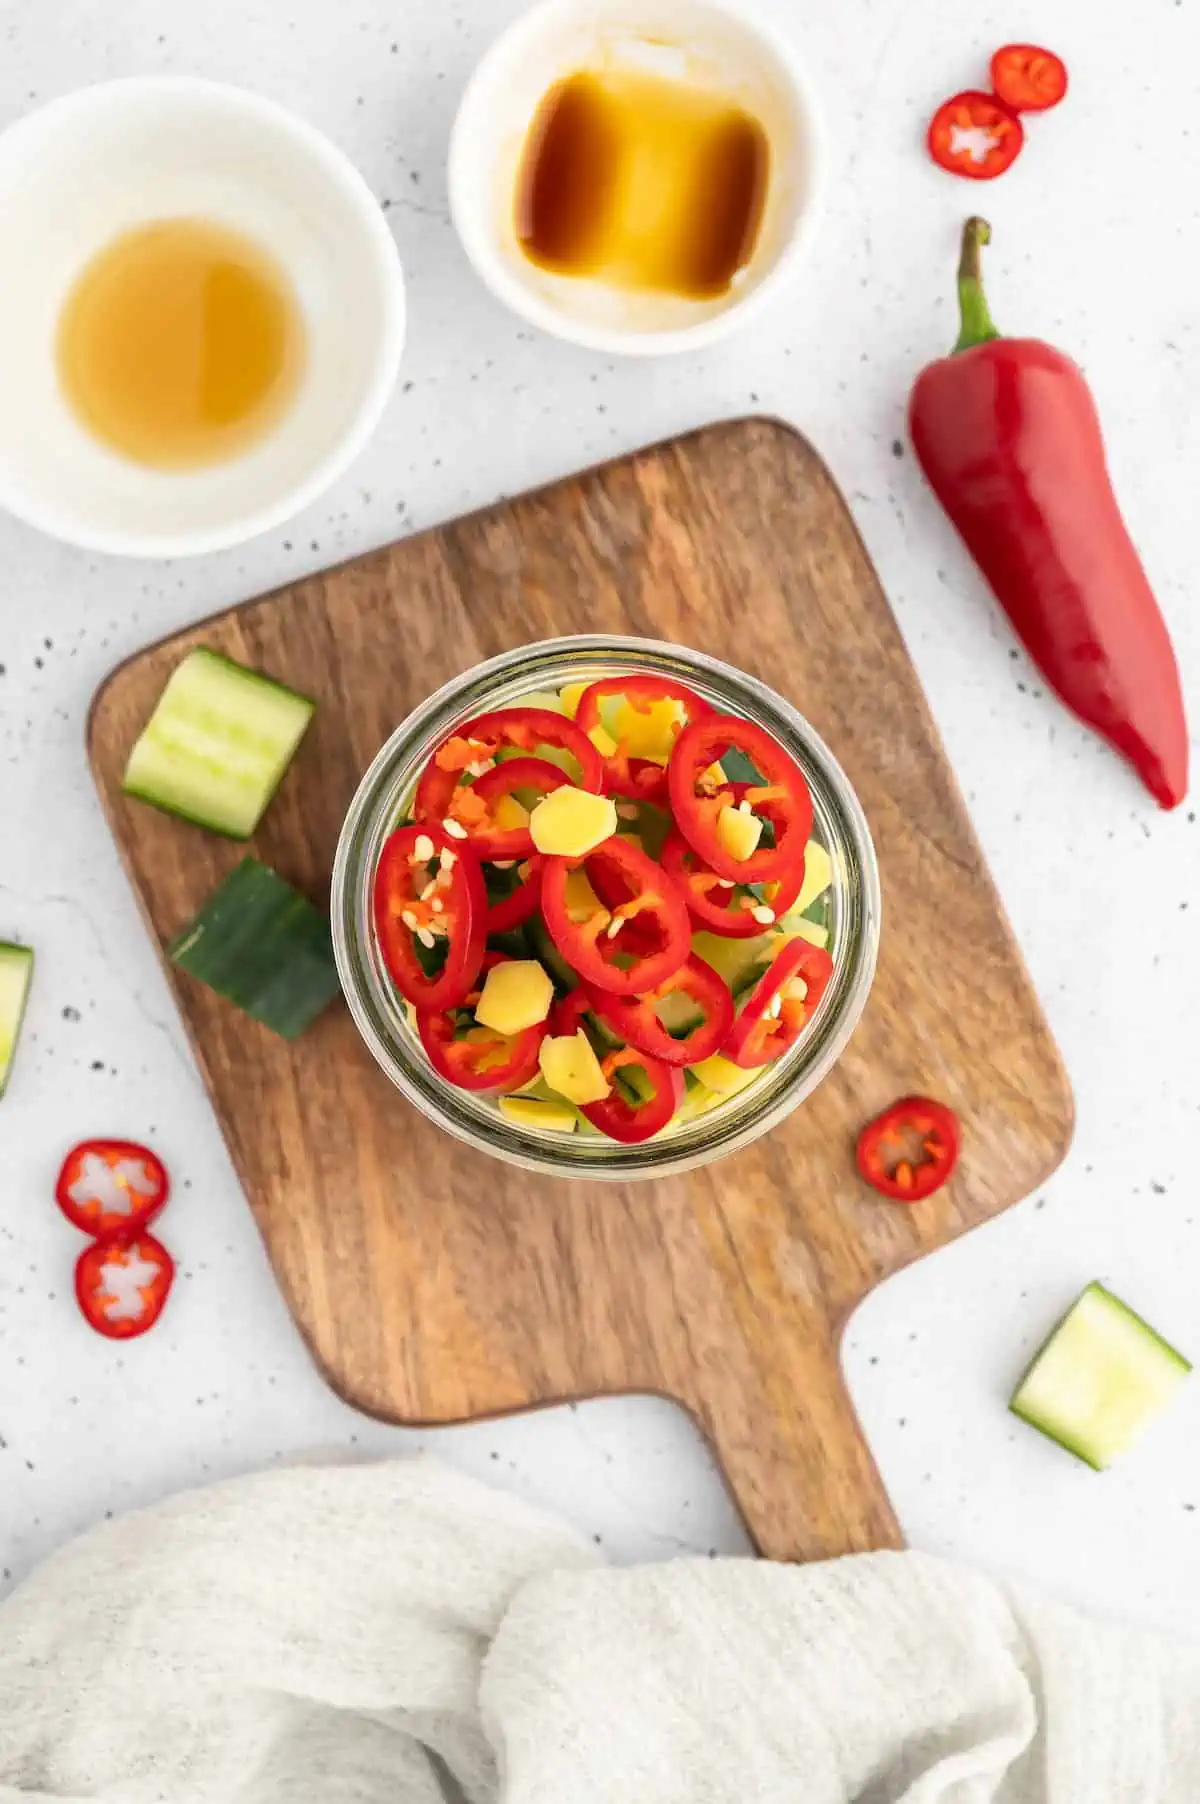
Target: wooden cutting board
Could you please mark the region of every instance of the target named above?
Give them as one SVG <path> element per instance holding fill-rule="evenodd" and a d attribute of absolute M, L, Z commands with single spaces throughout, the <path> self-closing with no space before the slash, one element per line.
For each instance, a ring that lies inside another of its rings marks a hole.
<path fill-rule="evenodd" d="M 436 686 L 476 661 L 539 638 L 591 629 L 669 639 L 723 657 L 775 686 L 805 713 L 845 766 L 869 816 L 883 871 L 884 927 L 878 975 L 863 1021 L 835 1073 L 798 1113 L 751 1149 L 700 1173 L 625 1187 L 538 1179 L 472 1152 L 421 1119 L 380 1074 L 339 1006 L 293 1047 L 269 1035 L 189 979 L 168 971 L 216 1110 L 289 1305 L 324 1375 L 351 1405 L 397 1423 L 442 1424 L 593 1394 L 644 1390 L 679 1400 L 709 1435 L 759 1550 L 775 1558 L 813 1558 L 896 1544 L 898 1527 L 843 1387 L 838 1342 L 849 1312 L 881 1279 L 1029 1194 L 1062 1160 L 1073 1130 L 1071 1093 L 895 623 L 850 516 L 825 466 L 803 440 L 775 421 L 721 424 L 399 543 L 225 613 L 136 656 L 106 680 L 90 717 L 90 759 L 112 829 L 155 942 L 168 941 L 243 854 L 240 848 L 120 795 L 126 755 L 182 653 L 202 642 L 318 698 L 316 720 L 252 850 L 315 898 L 326 896 L 340 823 L 363 770 L 397 723 Z M 915 1209 L 887 1205 L 856 1180 L 851 1146 L 862 1121 L 912 1090 L 944 1097 L 964 1120 L 965 1154 L 952 1186 Z"/>

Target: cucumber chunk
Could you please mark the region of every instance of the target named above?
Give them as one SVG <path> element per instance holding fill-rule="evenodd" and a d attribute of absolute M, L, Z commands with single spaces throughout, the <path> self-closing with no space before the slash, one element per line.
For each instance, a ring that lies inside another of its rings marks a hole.
<path fill-rule="evenodd" d="M 540 913 L 536 912 L 525 924 L 527 938 L 533 948 L 534 954 L 549 972 L 559 993 L 566 994 L 578 987 L 579 979 L 573 968 L 559 951 L 548 930 Z"/>
<path fill-rule="evenodd" d="M 827 924 L 821 923 L 808 915 L 789 914 L 780 918 L 777 924 L 784 939 L 799 937 L 820 948 L 826 949 L 830 941 L 830 929 Z"/>
<path fill-rule="evenodd" d="M 0 941 L 0 1098 L 4 1095 L 12 1067 L 23 1020 L 34 969 L 34 954 L 32 949 Z"/>
<path fill-rule="evenodd" d="M 293 1041 L 307 1029 L 338 992 L 339 984 L 328 921 L 307 899 L 256 859 L 246 858 L 210 898 L 194 921 L 167 947 L 170 960 L 277 1035 Z"/>
<path fill-rule="evenodd" d="M 284 776 L 315 710 L 315 703 L 272 680 L 205 649 L 197 647 L 176 668 L 129 759 L 123 782 L 124 792 L 228 837 L 245 840 L 253 833 Z"/>
<path fill-rule="evenodd" d="M 1020 1417 L 1096 1470 L 1104 1470 L 1132 1445 L 1146 1424 L 1167 1405 L 1192 1366 L 1137 1315 L 1097 1281 L 1089 1285 L 1037 1355 L 1013 1395 L 1009 1408 Z"/>
<path fill-rule="evenodd" d="M 702 1025 L 707 1018 L 705 1010 L 697 1006 L 693 998 L 680 991 L 670 992 L 655 1005 L 655 1012 L 663 1026 L 673 1038 L 683 1039 Z"/>

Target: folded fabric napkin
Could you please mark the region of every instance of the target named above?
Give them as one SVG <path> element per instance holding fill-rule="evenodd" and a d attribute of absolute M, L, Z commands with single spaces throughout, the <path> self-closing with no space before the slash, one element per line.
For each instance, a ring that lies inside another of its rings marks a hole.
<path fill-rule="evenodd" d="M 0 1608 L 0 1799 L 190 1804 L 492 1804 L 1129 1804 L 1196 1804 L 1200 1797 L 1200 1652 L 1106 1627 L 917 1554 L 884 1554 L 796 1568 L 744 1560 L 686 1561 L 627 1571 L 606 1569 L 569 1528 L 425 1459 L 370 1466 L 290 1469 L 222 1485 L 108 1524 L 57 1554 Z"/>

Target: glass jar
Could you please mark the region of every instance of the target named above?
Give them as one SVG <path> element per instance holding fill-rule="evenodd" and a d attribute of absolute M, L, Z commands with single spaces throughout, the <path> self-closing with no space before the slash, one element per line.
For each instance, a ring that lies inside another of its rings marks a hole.
<path fill-rule="evenodd" d="M 452 680 L 408 716 L 378 753 L 354 796 L 339 840 L 332 881 L 332 930 L 341 981 L 353 1017 L 370 1051 L 394 1084 L 424 1115 L 472 1147 L 528 1169 L 577 1178 L 623 1180 L 661 1176 L 713 1161 L 752 1142 L 800 1106 L 832 1068 L 861 1016 L 873 978 L 879 938 L 880 893 L 877 863 L 865 817 L 843 771 L 807 720 L 767 686 L 715 658 L 666 643 L 608 635 L 588 635 L 541 642 L 496 657 Z M 815 835 L 829 850 L 833 870 L 830 950 L 836 970 L 812 1022 L 791 1049 L 765 1068 L 757 1081 L 708 1112 L 672 1126 L 654 1140 L 628 1146 L 599 1135 L 570 1134 L 510 1123 L 488 1098 L 452 1086 L 431 1067 L 379 955 L 372 918 L 372 884 L 384 840 L 407 811 L 418 777 L 437 746 L 464 721 L 486 710 L 518 705 L 532 693 L 634 672 L 659 674 L 685 683 L 718 711 L 746 717 L 771 734 L 802 767 L 812 791 Z"/>

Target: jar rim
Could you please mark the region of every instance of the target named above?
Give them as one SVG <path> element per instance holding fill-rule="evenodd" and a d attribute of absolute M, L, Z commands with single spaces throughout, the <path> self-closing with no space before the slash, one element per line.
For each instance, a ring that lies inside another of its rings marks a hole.
<path fill-rule="evenodd" d="M 481 662 L 443 684 L 398 725 L 369 765 L 352 800 L 339 838 L 332 879 L 330 920 L 341 984 L 360 1036 L 389 1079 L 425 1116 L 467 1145 L 525 1169 L 566 1177 L 622 1181 L 671 1175 L 741 1150 L 787 1117 L 829 1073 L 857 1024 L 874 978 L 882 910 L 878 865 L 865 814 L 839 762 L 803 715 L 770 687 L 716 657 L 662 641 L 609 634 L 582 634 L 534 642 Z M 833 976 L 810 1027 L 758 1080 L 717 1108 L 632 1147 L 601 1136 L 556 1134 L 511 1123 L 484 1099 L 451 1085 L 430 1066 L 378 955 L 371 916 L 374 875 L 382 845 L 432 751 L 459 723 L 486 709 L 519 705 L 521 697 L 586 679 L 637 671 L 674 676 L 726 712 L 745 716 L 770 732 L 799 763 L 812 791 L 815 818 L 834 865 Z"/>

